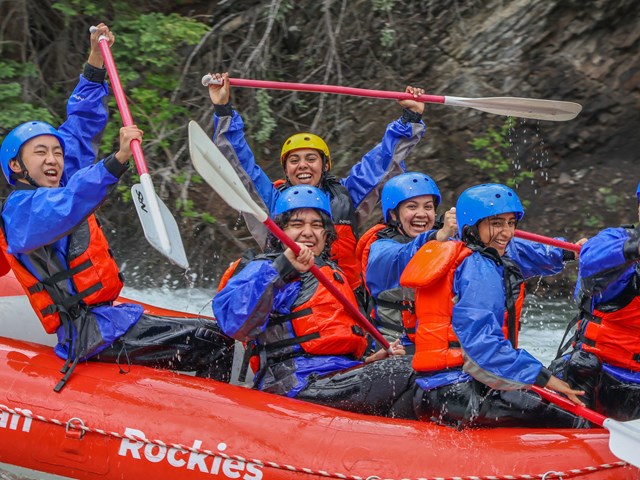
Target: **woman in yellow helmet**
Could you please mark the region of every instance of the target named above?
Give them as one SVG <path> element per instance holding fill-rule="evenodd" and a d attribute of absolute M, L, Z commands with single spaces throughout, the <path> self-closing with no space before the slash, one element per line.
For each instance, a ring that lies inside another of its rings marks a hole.
<path fill-rule="evenodd" d="M 413 100 L 404 100 L 399 102 L 403 109 L 402 116 L 388 125 L 382 140 L 353 167 L 345 178 L 339 179 L 331 174 L 332 161 L 329 149 L 322 138 L 311 133 L 298 133 L 288 138 L 283 144 L 280 159 L 285 175 L 285 181 L 275 185 L 256 163 L 254 156 L 244 137 L 244 125 L 241 117 L 230 105 L 230 86 L 227 73 L 216 73 L 211 75 L 222 85 L 209 85 L 209 93 L 215 109 L 213 140 L 229 160 L 242 168 L 248 175 L 246 187 L 255 188 L 271 213 L 282 190 L 292 186 L 304 184 L 318 187 L 329 195 L 333 217 L 338 235 L 332 249 L 332 255 L 344 273 L 353 289 L 361 285 L 360 265 L 355 254 L 360 219 L 366 219 L 379 200 L 381 186 L 388 179 L 405 170 L 404 160 L 422 137 L 426 128 L 421 118 L 424 110 L 424 103 Z M 259 243 L 266 237 L 259 225 L 247 218 L 250 230 Z M 405 90 L 416 97 L 425 92 L 421 89 L 408 86 Z"/>

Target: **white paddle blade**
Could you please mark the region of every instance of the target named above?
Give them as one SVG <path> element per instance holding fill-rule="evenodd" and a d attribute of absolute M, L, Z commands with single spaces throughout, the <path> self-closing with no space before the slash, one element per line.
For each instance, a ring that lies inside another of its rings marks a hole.
<path fill-rule="evenodd" d="M 195 169 L 229 206 L 238 210 L 253 215 L 263 224 L 269 216 L 253 199 L 242 183 L 238 175 L 232 166 L 205 132 L 195 121 L 189 121 L 189 146 L 191 159 Z"/>
<path fill-rule="evenodd" d="M 613 454 L 617 457 L 636 467 L 640 468 L 640 419 L 622 422 L 608 418 L 604 421 L 603 425 L 610 433 L 609 447 Z"/>
<path fill-rule="evenodd" d="M 153 192 L 151 193 L 155 198 L 159 210 L 160 220 L 155 219 L 152 213 L 150 206 L 149 196 L 145 194 L 144 190 L 141 184 L 134 184 L 131 190 L 133 200 L 147 241 L 157 250 L 164 255 L 174 264 L 186 270 L 189 266 L 179 230 L 176 222 L 173 216 L 162 200 Z M 161 241 L 165 235 L 169 242 Z M 164 232 L 159 231 L 160 228 L 164 229 Z"/>
<path fill-rule="evenodd" d="M 513 97 L 497 97 L 477 98 L 473 99 L 467 98 L 446 96 L 443 104 L 455 106 L 467 107 L 494 114 L 548 121 L 566 121 L 574 119 L 580 112 L 583 108 L 580 104 L 571 102 L 548 100 Z"/>

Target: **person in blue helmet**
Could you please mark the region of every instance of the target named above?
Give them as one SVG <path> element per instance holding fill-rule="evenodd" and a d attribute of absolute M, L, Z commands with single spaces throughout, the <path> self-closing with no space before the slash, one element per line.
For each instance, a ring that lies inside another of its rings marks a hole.
<path fill-rule="evenodd" d="M 367 342 L 364 331 L 346 309 L 308 270 L 315 264 L 352 303 L 357 301 L 342 272 L 330 258 L 331 241 L 336 238 L 329 198 L 320 190 L 311 186 L 300 185 L 285 190 L 276 203 L 274 220 L 301 249 L 297 257 L 289 247 L 283 250 L 274 235 L 269 238 L 267 251 L 248 260 L 240 261 L 232 265 L 226 279 L 212 301 L 214 314 L 224 332 L 233 338 L 247 343 L 246 365 L 250 362 L 255 372 L 253 387 L 264 391 L 362 413 L 395 417 L 413 414 L 411 403 L 413 393 L 412 372 L 408 365 L 387 357 L 387 352 L 382 350 L 365 357 Z M 396 342 L 391 346 L 395 355 L 404 354 L 404 349 Z"/>
<path fill-rule="evenodd" d="M 284 183 L 272 182 L 257 164 L 254 155 L 245 139 L 243 119 L 230 105 L 231 88 L 227 73 L 216 73 L 211 75 L 219 83 L 209 85 L 209 93 L 215 110 L 213 140 L 229 160 L 235 163 L 237 170 L 245 172 L 243 182 L 261 198 L 268 210 L 272 213 L 282 190 L 300 184 L 316 186 L 329 195 L 337 236 L 332 248 L 332 254 L 353 289 L 359 288 L 361 284 L 360 265 L 356 258 L 355 253 L 360 224 L 367 219 L 378 202 L 381 188 L 386 180 L 405 170 L 404 161 L 423 136 L 426 128 L 422 118 L 425 103 L 417 101 L 417 97 L 423 93 L 424 89 L 408 86 L 405 91 L 412 94 L 416 99 L 398 101 L 403 108 L 401 118 L 388 124 L 381 142 L 366 154 L 350 170 L 347 177 L 340 179 L 331 174 L 332 159 L 328 146 L 322 138 L 312 133 L 297 133 L 286 139 L 281 149 L 280 161 L 285 177 Z M 252 217 L 245 216 L 249 229 L 260 245 L 263 246 L 263 229 L 261 224 L 255 224 Z"/>
<path fill-rule="evenodd" d="M 549 388 L 567 396 L 572 401 L 581 405 L 579 397 L 584 392 L 571 389 L 568 384 L 557 378 L 527 351 L 518 348 L 519 321 L 524 297 L 524 280 L 535 275 L 551 275 L 563 269 L 563 252 L 559 249 L 540 246 L 514 237 L 515 228 L 525 212 L 516 193 L 506 186 L 498 184 L 484 184 L 469 188 L 461 194 L 456 204 L 457 225 L 461 241 L 429 242 L 412 257 L 401 278 L 401 285 L 415 289 L 415 305 L 417 321 L 413 367 L 416 372 L 415 406 L 417 418 L 460 428 L 481 426 L 542 427 L 579 427 L 584 423 L 581 419 L 545 401 L 528 389 L 532 385 Z"/>
<path fill-rule="evenodd" d="M 586 391 L 585 400 L 589 407 L 617 420 L 623 421 L 640 418 L 640 228 L 637 224 L 605 229 L 584 243 L 580 252 L 578 281 L 574 292 L 580 311 L 577 317 L 577 327 L 573 340 L 573 351 L 554 363 L 558 372 L 572 387 Z M 640 221 L 640 182 L 637 187 L 638 217 Z"/>
<path fill-rule="evenodd" d="M 206 376 L 221 357 L 225 368 L 230 371 L 231 354 L 227 354 L 233 341 L 219 332 L 216 324 L 199 319 L 160 319 L 143 314 L 142 305 L 127 303 L 113 305 L 123 286 L 122 277 L 94 212 L 106 199 L 128 167 L 132 140 L 142 141 L 143 132 L 134 125 L 120 129 L 120 149 L 95 164 L 94 144 L 106 124 L 105 96 L 109 92 L 104 80 L 98 37 L 104 34 L 112 44 L 115 38 L 106 25 L 100 24 L 91 37 L 91 52 L 88 65 L 68 103 L 68 118 L 58 130 L 45 122 L 31 121 L 17 126 L 6 135 L 0 148 L 0 161 L 3 173 L 12 190 L 0 207 L 0 248 L 47 333 L 56 334 L 58 342 L 53 351 L 64 360 L 63 377 L 55 387 L 58 392 L 62 390 L 78 362 L 89 358 L 120 363 L 135 363 L 182 370 L 196 370 Z M 222 367 L 220 377 L 229 378 Z"/>
<path fill-rule="evenodd" d="M 401 341 L 408 353 L 413 353 L 413 339 L 415 331 L 415 320 L 413 300 L 413 290 L 400 287 L 400 277 L 406 265 L 421 246 L 430 240 L 446 241 L 457 234 L 457 227 L 454 207 L 445 212 L 436 228 L 436 210 L 441 202 L 440 192 L 434 180 L 426 174 L 415 172 L 408 172 L 394 177 L 386 182 L 382 191 L 381 199 L 384 222 L 374 226 L 363 235 L 358 243 L 357 254 L 362 264 L 363 280 L 372 300 L 374 321 L 377 327 L 389 341 L 400 337 Z"/>

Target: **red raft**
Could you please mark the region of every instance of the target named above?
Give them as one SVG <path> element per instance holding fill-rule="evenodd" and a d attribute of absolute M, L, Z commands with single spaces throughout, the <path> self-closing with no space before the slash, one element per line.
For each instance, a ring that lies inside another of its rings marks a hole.
<path fill-rule="evenodd" d="M 547 478 L 640 479 L 640 470 L 619 461 L 608 449 L 608 432 L 602 429 L 583 430 L 554 429 L 488 429 L 459 431 L 427 423 L 359 415 L 188 375 L 134 366 L 124 376 L 115 365 L 92 362 L 79 365 L 61 394 L 53 392 L 63 365 L 48 346 L 8 338 L 0 336 L 0 478 L 3 472 L 17 473 L 20 478 L 42 478 L 42 472 L 77 479 L 128 479 L 132 478 L 253 480 L 329 478 L 350 479 L 492 479 Z M 9 276 L 0 278 L 0 331 L 9 314 L 13 323 L 22 321 L 16 314 L 16 302 L 25 300 Z"/>

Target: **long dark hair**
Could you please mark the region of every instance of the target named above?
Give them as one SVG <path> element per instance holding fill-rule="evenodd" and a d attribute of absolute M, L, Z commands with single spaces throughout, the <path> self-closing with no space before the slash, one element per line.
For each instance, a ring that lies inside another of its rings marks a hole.
<path fill-rule="evenodd" d="M 332 243 L 337 239 L 337 233 L 332 219 L 324 212 L 317 209 L 313 210 L 320 215 L 325 231 L 325 246 L 320 256 L 329 260 Z M 283 229 L 287 224 L 296 214 L 301 209 L 295 209 L 284 212 L 273 219 L 278 226 Z M 270 233 L 267 238 L 266 247 L 267 251 L 283 251 L 284 249 L 282 244 L 276 236 Z"/>

